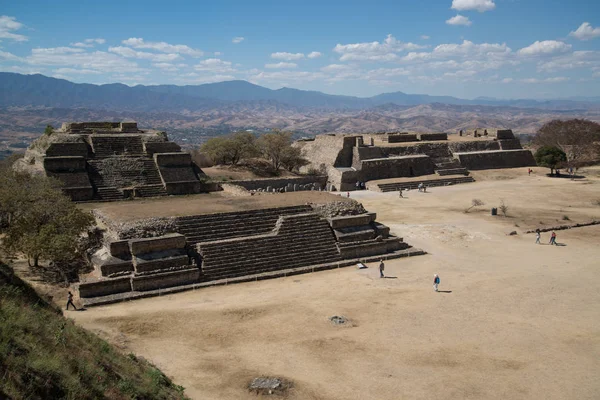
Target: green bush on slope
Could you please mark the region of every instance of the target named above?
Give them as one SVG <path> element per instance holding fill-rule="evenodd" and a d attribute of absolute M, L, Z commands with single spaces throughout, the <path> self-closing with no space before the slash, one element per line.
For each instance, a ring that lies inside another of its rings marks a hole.
<path fill-rule="evenodd" d="M 0 262 L 0 398 L 33 399 L 185 399 L 182 387 L 176 385 L 153 365 L 132 355 L 124 356 L 105 341 L 81 328 L 62 316 L 60 312 L 42 300 L 29 286 L 13 275 L 9 267 Z"/>

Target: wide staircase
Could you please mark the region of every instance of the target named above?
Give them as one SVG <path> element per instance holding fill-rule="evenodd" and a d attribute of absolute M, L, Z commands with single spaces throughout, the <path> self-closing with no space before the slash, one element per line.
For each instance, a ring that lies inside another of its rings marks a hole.
<path fill-rule="evenodd" d="M 204 242 L 242 237 L 252 235 L 266 234 L 273 230 L 280 216 L 312 212 L 312 207 L 306 205 L 304 206 L 295 206 L 227 213 L 201 215 L 180 217 L 176 219 L 177 232 L 185 235 L 188 245 L 192 246 L 200 242 Z"/>
<path fill-rule="evenodd" d="M 109 135 L 105 136 L 99 135 L 91 135 L 91 143 L 95 159 L 96 158 L 104 158 L 117 155 L 126 156 L 135 156 L 139 157 L 145 155 L 143 146 L 140 135 Z"/>
<path fill-rule="evenodd" d="M 202 280 L 216 280 L 223 279 L 320 264 L 330 263 L 341 260 L 336 245 L 336 240 L 328 222 L 313 212 L 305 214 L 288 215 L 279 217 L 273 230 L 267 234 L 243 238 L 230 239 L 199 243 L 197 248 L 202 258 Z"/>
<path fill-rule="evenodd" d="M 432 179 L 420 181 L 406 181 L 382 183 L 377 184 L 379 191 L 385 192 L 398 191 L 401 189 L 404 190 L 409 190 L 418 189 L 419 184 L 422 183 L 427 187 L 445 186 L 458 184 L 474 182 L 475 181 L 472 177 L 468 176 L 464 176 L 458 177 L 453 177 L 444 178 L 436 179 Z"/>
<path fill-rule="evenodd" d="M 440 176 L 457 175 L 463 175 L 467 176 L 469 173 L 469 171 L 461 165 L 459 160 L 455 159 L 452 157 L 445 157 L 441 158 L 437 158 L 433 160 L 435 164 L 435 170 L 436 174 Z"/>

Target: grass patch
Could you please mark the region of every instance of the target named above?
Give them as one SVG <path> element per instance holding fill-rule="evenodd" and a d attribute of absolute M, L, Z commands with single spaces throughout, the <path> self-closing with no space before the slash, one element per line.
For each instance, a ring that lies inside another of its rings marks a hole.
<path fill-rule="evenodd" d="M 15 276 L 9 267 L 0 262 L 0 377 L 0 398 L 61 399 L 185 399 L 182 387 L 175 384 L 153 365 L 132 355 L 127 356 L 120 353 L 108 343 L 62 316 L 61 312 L 41 299 L 32 288 Z"/>

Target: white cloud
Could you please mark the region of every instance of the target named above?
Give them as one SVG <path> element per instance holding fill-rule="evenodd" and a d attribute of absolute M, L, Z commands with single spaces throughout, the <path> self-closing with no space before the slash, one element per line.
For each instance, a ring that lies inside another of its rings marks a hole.
<path fill-rule="evenodd" d="M 237 44 L 238 44 L 245 40 L 245 38 L 243 37 L 235 37 L 232 39 L 232 43 Z"/>
<path fill-rule="evenodd" d="M 182 57 L 178 54 L 173 53 L 169 54 L 160 54 L 144 52 L 134 50 L 130 48 L 121 46 L 115 47 L 109 47 L 108 51 L 117 54 L 121 55 L 122 57 L 144 59 L 151 60 L 155 62 L 164 62 L 173 61 Z"/>
<path fill-rule="evenodd" d="M 31 55 L 24 58 L 23 61 L 30 65 L 74 67 L 82 69 L 87 69 L 96 70 L 104 72 L 115 72 L 124 73 L 145 71 L 145 69 L 139 67 L 137 63 L 126 59 L 112 53 L 100 51 L 86 52 L 84 50 L 65 47 L 60 47 L 56 48 L 42 48 L 32 49 Z"/>
<path fill-rule="evenodd" d="M 594 28 L 587 22 L 583 22 L 579 28 L 575 31 L 570 32 L 569 36 L 574 37 L 580 40 L 587 40 L 595 38 L 600 36 L 600 27 Z"/>
<path fill-rule="evenodd" d="M 0 60 L 15 61 L 20 61 L 21 59 L 21 58 L 11 53 L 0 50 Z"/>
<path fill-rule="evenodd" d="M 321 68 L 322 71 L 327 72 L 334 72 L 348 70 L 352 69 L 353 68 L 348 65 L 344 64 L 331 64 Z"/>
<path fill-rule="evenodd" d="M 228 61 L 224 61 L 220 59 L 214 58 L 210 58 L 212 59 L 207 59 L 202 61 L 193 67 L 198 71 L 203 71 L 216 73 L 223 74 L 231 73 L 237 70 L 232 67 L 232 63 Z"/>
<path fill-rule="evenodd" d="M 457 15 L 453 17 L 447 20 L 446 19 L 446 24 L 451 25 L 458 25 L 469 26 L 473 23 L 468 19 L 470 18 L 461 15 Z"/>
<path fill-rule="evenodd" d="M 69 44 L 74 47 L 87 48 L 95 47 L 93 46 L 96 44 L 103 44 L 106 42 L 105 39 L 99 38 L 96 38 L 92 39 L 85 39 L 84 42 L 78 42 Z"/>
<path fill-rule="evenodd" d="M 495 4 L 493 0 L 453 0 L 451 8 L 461 11 L 474 10 L 481 12 L 489 11 L 495 9 Z"/>
<path fill-rule="evenodd" d="M 426 35 L 421 35 L 420 39 L 421 38 L 423 40 L 429 40 L 430 38 L 430 36 Z"/>
<path fill-rule="evenodd" d="M 573 52 L 559 55 L 548 60 L 543 60 L 539 62 L 537 67 L 538 71 L 548 72 L 552 72 L 560 70 L 567 70 L 581 68 L 591 68 L 600 67 L 600 51 L 575 51 Z"/>
<path fill-rule="evenodd" d="M 160 63 L 153 63 L 152 65 L 155 67 L 167 72 L 174 72 L 178 71 L 182 68 L 187 67 L 187 64 L 175 64 L 163 62 L 158 62 Z"/>
<path fill-rule="evenodd" d="M 304 58 L 304 54 L 302 53 L 297 53 L 281 52 L 271 53 L 271 58 L 275 59 L 286 60 L 286 61 L 299 60 Z"/>
<path fill-rule="evenodd" d="M 312 59 L 317 58 L 322 56 L 322 53 L 315 51 L 311 52 L 307 55 L 307 58 Z"/>
<path fill-rule="evenodd" d="M 294 68 L 298 67 L 296 63 L 284 62 L 278 62 L 280 63 L 272 64 L 265 64 L 265 68 L 274 69 L 279 69 Z"/>
<path fill-rule="evenodd" d="M 84 69 L 64 68 L 59 68 L 53 71 L 58 74 L 101 74 L 102 72 L 100 71 L 88 69 Z"/>
<path fill-rule="evenodd" d="M 379 61 L 392 61 L 398 58 L 397 53 L 402 51 L 419 49 L 425 47 L 411 43 L 406 43 L 399 41 L 390 34 L 389 34 L 383 42 L 373 42 L 349 44 L 344 45 L 338 44 L 334 47 L 333 51 L 342 55 L 339 60 L 344 61 L 356 60 Z"/>
<path fill-rule="evenodd" d="M 520 81 L 524 83 L 532 84 L 551 83 L 559 83 L 569 81 L 569 78 L 565 77 L 551 77 L 553 78 L 549 78 L 543 79 L 533 78 L 521 79 Z"/>
<path fill-rule="evenodd" d="M 552 40 L 547 40 L 545 41 L 537 41 L 527 47 L 523 48 L 518 51 L 518 54 L 524 56 L 545 56 L 555 54 L 569 52 L 572 46 L 563 42 Z"/>
<path fill-rule="evenodd" d="M 150 49 L 161 52 L 166 53 L 174 53 L 183 54 L 195 57 L 201 57 L 204 53 L 200 50 L 194 49 L 186 45 L 175 45 L 169 44 L 165 42 L 145 42 L 143 38 L 130 38 L 121 42 L 128 46 L 138 49 Z"/>
<path fill-rule="evenodd" d="M 503 80 L 502 78 L 502 83 L 509 83 L 513 82 L 514 79 L 512 78 L 504 78 Z"/>
<path fill-rule="evenodd" d="M 4 15 L 0 16 L 0 39 L 9 39 L 20 42 L 29 40 L 26 36 L 11 32 L 21 29 L 24 25 L 16 20 L 16 18 Z"/>

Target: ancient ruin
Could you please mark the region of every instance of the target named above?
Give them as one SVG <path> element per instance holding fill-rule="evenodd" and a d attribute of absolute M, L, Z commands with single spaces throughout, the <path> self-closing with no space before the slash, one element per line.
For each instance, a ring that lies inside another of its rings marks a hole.
<path fill-rule="evenodd" d="M 296 145 L 302 148 L 303 154 L 310 162 L 303 170 L 316 170 L 328 176 L 328 182 L 335 189 L 343 191 L 355 190 L 357 181 L 368 182 L 368 189 L 385 191 L 414 188 L 422 181 L 426 181 L 428 186 L 435 186 L 460 183 L 473 182 L 468 170 L 524 167 L 535 166 L 535 161 L 531 152 L 522 148 L 520 141 L 516 138 L 511 130 L 485 130 L 484 136 L 474 132 L 472 137 L 453 135 L 442 133 L 412 133 L 348 134 L 326 134 L 299 141 Z M 419 177 L 417 181 L 397 179 Z"/>
<path fill-rule="evenodd" d="M 371 261 L 425 254 L 390 232 L 390 228 L 377 222 L 375 213 L 369 213 L 356 201 L 326 192 L 355 190 L 357 181 L 367 182 L 368 189 L 386 191 L 416 187 L 419 181 L 431 186 L 470 182 L 469 169 L 517 167 L 535 165 L 531 152 L 523 149 L 511 130 L 451 139 L 444 133 L 399 133 L 348 135 L 319 135 L 313 139 L 298 142 L 313 171 L 306 176 L 228 182 L 221 185 L 207 183 L 207 178 L 177 144 L 169 142 L 165 132 L 139 129 L 136 123 L 120 122 L 64 123 L 61 129 L 37 140 L 16 167 L 34 173 L 44 173 L 63 182 L 63 189 L 73 200 L 106 202 L 144 197 L 155 197 L 150 206 L 133 212 L 129 202 L 115 203 L 110 210 L 94 204 L 93 211 L 102 239 L 89 258 L 93 271 L 80 276 L 79 295 L 86 305 L 97 305 L 214 285 L 265 279 L 343 267 Z M 223 188 L 221 193 L 208 193 L 187 197 L 175 205 L 176 199 L 163 196 L 216 191 Z"/>
<path fill-rule="evenodd" d="M 149 197 L 196 193 L 209 190 L 211 186 L 204 184 L 202 171 L 192 163 L 190 154 L 183 152 L 177 144 L 169 141 L 165 132 L 153 130 L 139 130 L 136 122 L 83 122 L 81 123 L 64 123 L 60 129 L 49 135 L 44 135 L 30 146 L 24 158 L 19 164 L 19 168 L 34 173 L 44 173 L 48 176 L 59 179 L 63 184 L 63 191 L 76 201 L 111 201 L 139 197 Z"/>

